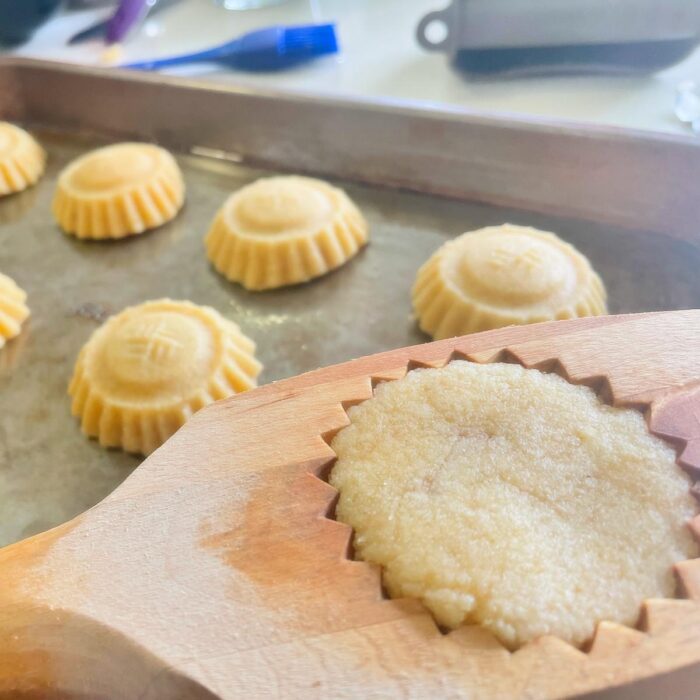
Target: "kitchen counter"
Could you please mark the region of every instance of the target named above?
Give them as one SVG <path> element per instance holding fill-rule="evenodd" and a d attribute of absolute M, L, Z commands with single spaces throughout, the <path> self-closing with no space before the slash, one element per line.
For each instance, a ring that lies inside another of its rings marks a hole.
<path fill-rule="evenodd" d="M 244 74 L 211 65 L 174 69 L 170 72 L 249 86 L 349 96 L 376 97 L 425 102 L 459 109 L 518 114 L 677 133 L 692 133 L 673 116 L 674 87 L 683 80 L 700 79 L 700 50 L 674 68 L 649 77 L 562 77 L 471 81 L 453 70 L 443 54 L 430 54 L 420 48 L 414 38 L 415 28 L 422 15 L 447 3 L 436 0 L 295 0 L 267 9 L 242 12 L 225 11 L 210 0 L 187 0 L 147 22 L 124 48 L 123 59 L 132 61 L 193 51 L 224 42 L 251 29 L 271 24 L 337 21 L 342 52 L 338 57 L 324 58 L 286 72 L 271 74 Z M 12 53 L 19 55 L 89 64 L 99 64 L 105 47 L 97 41 L 75 47 L 66 47 L 67 38 L 104 15 L 104 10 L 62 13 L 38 31 L 30 42 Z"/>

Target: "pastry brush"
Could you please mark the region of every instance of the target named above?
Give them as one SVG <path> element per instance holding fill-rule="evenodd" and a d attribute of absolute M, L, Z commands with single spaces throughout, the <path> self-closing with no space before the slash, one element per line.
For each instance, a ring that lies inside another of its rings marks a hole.
<path fill-rule="evenodd" d="M 335 24 L 323 24 L 291 27 L 275 26 L 256 30 L 226 43 L 203 51 L 148 61 L 138 62 L 124 65 L 125 68 L 152 70 L 199 62 L 215 62 L 250 70 L 274 70 L 284 68 L 322 55 L 336 53 L 338 46 L 335 30 Z"/>

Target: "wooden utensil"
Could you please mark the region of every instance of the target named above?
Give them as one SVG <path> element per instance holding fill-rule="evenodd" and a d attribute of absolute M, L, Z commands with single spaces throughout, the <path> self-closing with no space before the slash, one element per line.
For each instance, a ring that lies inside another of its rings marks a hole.
<path fill-rule="evenodd" d="M 382 353 L 269 385 L 202 410 L 102 503 L 65 525 L 0 551 L 0 697 L 140 698 L 381 697 L 546 698 L 577 696 L 628 698 L 697 698 L 700 685 L 700 559 L 677 565 L 680 600 L 645 600 L 637 629 L 601 622 L 588 649 L 578 650 L 553 637 L 543 637 L 511 654 L 478 626 L 463 627 L 445 636 L 417 601 L 384 599 L 378 570 L 350 559 L 351 530 L 332 519 L 335 491 L 324 481 L 334 457 L 327 441 L 348 422 L 344 408 L 371 397 L 373 383 L 397 378 L 415 366 L 438 366 L 456 357 L 480 362 L 507 361 L 561 373 L 571 381 L 593 385 L 609 402 L 645 409 L 651 430 L 678 445 L 680 464 L 695 476 L 700 475 L 700 311 L 673 312 L 594 318 L 505 329 Z M 700 537 L 700 517 L 691 523 Z"/>

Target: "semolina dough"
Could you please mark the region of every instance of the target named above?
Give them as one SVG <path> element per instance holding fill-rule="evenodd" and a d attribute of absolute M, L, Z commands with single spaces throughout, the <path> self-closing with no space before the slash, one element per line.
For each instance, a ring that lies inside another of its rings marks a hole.
<path fill-rule="evenodd" d="M 83 432 L 108 447 L 121 447 L 129 452 L 149 454 L 172 435 L 193 413 L 208 404 L 254 387 L 262 366 L 254 357 L 255 345 L 234 323 L 222 317 L 215 309 L 185 302 L 162 299 L 127 308 L 97 329 L 80 352 L 69 387 L 73 414 L 80 418 Z"/>
<path fill-rule="evenodd" d="M 606 314 L 606 288 L 583 254 L 553 234 L 526 227 L 504 224 L 466 233 L 444 244 L 419 270 L 412 293 L 414 309 L 421 329 L 436 339 L 440 339 L 507 326 Z"/>
<path fill-rule="evenodd" d="M 317 179 L 295 176 L 279 176 L 257 180 L 231 195 L 216 216 L 205 242 L 209 259 L 221 274 L 251 290 L 263 290 L 301 283 L 323 275 L 347 262 L 366 244 L 368 236 L 367 224 L 356 206 L 343 191 Z"/>
<path fill-rule="evenodd" d="M 94 150 L 73 161 L 60 173 L 53 203 L 53 213 L 58 223 L 65 232 L 85 239 L 114 239 L 141 233 L 172 220 L 183 205 L 185 192 L 183 179 L 176 161 L 168 151 L 152 144 L 140 143 L 120 143 Z"/>
<path fill-rule="evenodd" d="M 689 491 L 689 480 L 676 464 L 673 449 L 649 434 L 641 413 L 605 406 L 590 389 L 569 384 L 560 377 L 508 364 L 479 365 L 458 360 L 441 369 L 414 370 L 402 379 L 380 385 L 374 397 L 349 411 L 351 424 L 337 434 L 331 445 L 338 457 L 329 481 L 340 493 L 336 517 L 354 528 L 357 557 L 382 566 L 384 583 L 392 597 L 419 597 L 441 625 L 482 624 L 511 649 L 547 633 L 577 645 L 591 637 L 597 622 L 605 620 L 634 625 L 643 599 L 675 596 L 674 562 L 698 556 L 698 549 L 685 522 L 699 510 Z"/>

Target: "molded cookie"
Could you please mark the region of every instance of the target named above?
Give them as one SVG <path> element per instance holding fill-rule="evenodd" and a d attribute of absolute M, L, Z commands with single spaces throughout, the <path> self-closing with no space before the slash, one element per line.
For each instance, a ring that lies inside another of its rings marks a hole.
<path fill-rule="evenodd" d="M 237 325 L 221 316 L 215 309 L 186 302 L 163 299 L 130 307 L 110 319 L 95 331 L 79 354 L 69 388 L 73 414 L 80 417 L 83 432 L 107 447 L 121 447 L 130 452 L 149 454 L 164 442 L 196 411 L 208 404 L 254 387 L 262 366 L 254 357 L 255 343 L 241 332 Z"/>
<path fill-rule="evenodd" d="M 209 259 L 221 274 L 251 290 L 262 290 L 301 283 L 322 275 L 344 264 L 367 242 L 368 234 L 367 224 L 358 209 L 343 191 L 319 180 L 295 176 L 282 176 L 258 180 L 231 195 L 216 216 L 205 242 Z"/>
<path fill-rule="evenodd" d="M 607 314 L 605 288 L 600 278 L 583 255 L 573 247 L 553 234 L 525 227 L 506 224 L 470 232 L 446 243 L 420 268 L 413 289 L 413 305 L 421 330 L 439 339 L 511 325 Z"/>
<path fill-rule="evenodd" d="M 0 195 L 5 195 L 21 191 L 34 184 L 44 172 L 46 157 L 45 153 L 36 140 L 26 131 L 12 124 L 0 121 Z"/>
<path fill-rule="evenodd" d="M 178 165 L 171 154 L 158 146 L 142 143 L 121 143 L 92 151 L 70 163 L 60 174 L 53 204 L 54 216 L 63 230 L 80 238 L 100 239 L 120 238 L 160 226 L 174 218 L 184 202 L 184 183 Z"/>
<path fill-rule="evenodd" d="M 20 333 L 22 323 L 30 316 L 30 311 L 26 304 L 27 294 L 9 277 L 0 273 L 0 349 L 5 345 L 7 341 L 15 337 Z"/>

